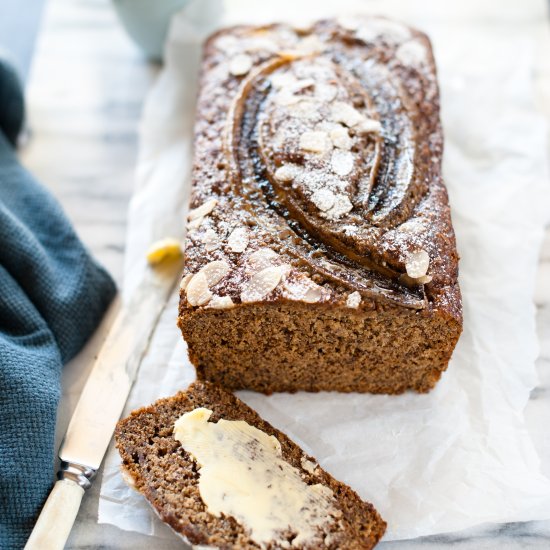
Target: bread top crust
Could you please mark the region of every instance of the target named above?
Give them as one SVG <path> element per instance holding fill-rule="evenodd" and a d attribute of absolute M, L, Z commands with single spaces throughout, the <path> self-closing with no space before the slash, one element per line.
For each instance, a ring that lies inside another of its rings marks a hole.
<path fill-rule="evenodd" d="M 212 410 L 211 421 L 216 422 L 222 418 L 226 420 L 242 420 L 279 440 L 284 460 L 300 471 L 307 484 L 321 483 L 333 491 L 338 509 L 342 514 L 337 521 L 329 517 L 325 532 L 308 547 L 317 548 L 322 540 L 327 548 L 372 548 L 383 535 L 386 525 L 371 504 L 362 501 L 352 489 L 337 481 L 319 467 L 312 468 L 310 464 L 317 463 L 285 435 L 260 418 L 258 414 L 233 395 L 210 383 L 195 382 L 187 390 L 169 398 L 159 400 L 153 405 L 136 410 L 118 423 L 115 433 L 115 442 L 121 456 L 124 476 L 128 483 L 144 495 L 160 517 L 178 533 L 194 544 L 210 545 L 222 548 L 259 548 L 250 538 L 244 527 L 230 517 L 217 517 L 209 513 L 199 493 L 198 484 L 200 471 L 192 457 L 183 449 L 173 434 L 174 422 L 184 414 L 200 407 Z M 281 548 L 275 540 L 268 548 Z M 293 538 L 291 531 L 283 536 Z"/>
<path fill-rule="evenodd" d="M 323 20 L 304 30 L 282 25 L 259 27 L 238 26 L 216 33 L 206 42 L 197 107 L 191 212 L 185 252 L 185 275 L 189 275 L 182 291 L 181 308 L 230 307 L 251 301 L 274 302 L 285 300 L 371 309 L 405 307 L 430 315 L 437 309 L 461 322 L 461 303 L 457 280 L 458 259 L 447 194 L 441 175 L 443 141 L 439 115 L 439 95 L 430 41 L 423 33 L 388 19 L 367 17 L 348 21 Z M 206 267 L 206 277 L 190 277 Z"/>

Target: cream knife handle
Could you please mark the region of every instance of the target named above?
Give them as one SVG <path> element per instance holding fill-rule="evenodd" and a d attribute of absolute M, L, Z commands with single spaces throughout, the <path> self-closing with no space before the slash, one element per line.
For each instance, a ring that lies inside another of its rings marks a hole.
<path fill-rule="evenodd" d="M 77 483 L 69 479 L 63 479 L 56 482 L 42 510 L 24 550 L 62 550 L 68 538 L 79 509 L 85 490 Z"/>
<path fill-rule="evenodd" d="M 32 532 L 25 546 L 25 550 L 63 550 L 77 515 L 85 490 L 91 486 L 90 481 L 96 473 L 94 469 L 70 462 L 62 462 L 60 471 L 58 475 L 59 479 L 55 484 L 43 508 Z"/>

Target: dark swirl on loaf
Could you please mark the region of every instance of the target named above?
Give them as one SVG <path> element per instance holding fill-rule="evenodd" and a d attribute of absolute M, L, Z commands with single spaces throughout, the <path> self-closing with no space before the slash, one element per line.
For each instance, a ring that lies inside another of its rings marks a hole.
<path fill-rule="evenodd" d="M 391 56 L 373 47 L 371 55 L 364 53 L 368 42 L 351 36 L 339 27 L 328 29 L 321 23 L 317 35 L 321 39 L 309 49 L 281 52 L 251 70 L 243 80 L 228 117 L 225 150 L 229 164 L 233 193 L 241 197 L 244 205 L 250 203 L 260 223 L 272 224 L 272 217 L 263 215 L 262 210 L 269 209 L 278 214 L 281 223 L 291 229 L 296 237 L 291 251 L 326 275 L 346 281 L 345 270 L 353 270 L 354 283 L 364 290 L 376 288 L 400 293 L 400 300 L 419 308 L 424 300 L 424 285 L 408 277 L 402 261 L 394 261 L 382 251 L 371 229 L 392 229 L 406 221 L 427 190 L 424 168 L 421 164 L 416 123 L 421 117 L 418 106 L 411 98 L 392 68 Z M 341 266 L 339 276 L 325 266 L 324 257 Z M 263 201 L 259 200 L 258 189 L 262 189 Z M 323 259 L 317 259 L 319 249 Z"/>

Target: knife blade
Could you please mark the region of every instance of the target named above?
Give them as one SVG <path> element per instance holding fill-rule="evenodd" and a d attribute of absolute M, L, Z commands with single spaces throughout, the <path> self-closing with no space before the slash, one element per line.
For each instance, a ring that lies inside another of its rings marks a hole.
<path fill-rule="evenodd" d="M 74 411 L 59 451 L 59 457 L 62 462 L 57 481 L 44 506 L 26 546 L 25 550 L 57 550 L 63 548 L 75 519 L 85 490 L 91 486 L 91 481 L 99 468 L 112 437 L 116 424 L 122 413 L 140 364 L 147 350 L 154 330 L 182 269 L 182 261 L 175 261 L 149 269 L 126 306 L 122 306 L 100 351 Z"/>

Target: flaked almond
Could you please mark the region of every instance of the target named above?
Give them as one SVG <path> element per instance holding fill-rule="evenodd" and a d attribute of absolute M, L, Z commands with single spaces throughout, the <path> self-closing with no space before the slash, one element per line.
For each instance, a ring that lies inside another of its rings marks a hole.
<path fill-rule="evenodd" d="M 236 76 L 240 76 L 244 75 L 248 73 L 252 67 L 253 63 L 252 59 L 249 55 L 245 54 L 239 54 L 232 58 L 229 65 L 229 71 L 232 75 Z"/>
<path fill-rule="evenodd" d="M 283 290 L 283 296 L 286 298 L 297 301 L 301 301 L 307 303 L 315 303 L 321 301 L 329 293 L 305 274 L 298 274 L 293 278 L 288 278 L 284 281 Z"/>
<path fill-rule="evenodd" d="M 355 36 L 359 39 L 367 43 L 375 41 L 376 39 L 380 37 L 385 41 L 389 43 L 399 43 L 407 40 L 411 37 L 411 32 L 409 28 L 402 24 L 397 22 L 382 18 L 377 19 L 373 18 L 365 24 L 361 24 L 355 31 Z"/>
<path fill-rule="evenodd" d="M 314 192 L 311 197 L 311 200 L 316 207 L 323 212 L 327 211 L 334 206 L 336 198 L 335 194 L 330 190 L 326 188 L 322 188 Z"/>
<path fill-rule="evenodd" d="M 307 131 L 300 135 L 299 145 L 302 150 L 318 153 L 322 153 L 332 148 L 332 144 L 326 132 L 322 131 Z"/>
<path fill-rule="evenodd" d="M 226 261 L 220 260 L 215 260 L 205 265 L 199 272 L 205 275 L 207 282 L 208 286 L 211 287 L 215 285 L 228 274 L 230 270 L 230 266 Z"/>
<path fill-rule="evenodd" d="M 380 133 L 382 128 L 380 121 L 368 118 L 364 118 L 356 127 L 355 129 L 360 133 L 366 134 L 371 133 Z"/>
<path fill-rule="evenodd" d="M 334 146 L 339 149 L 348 150 L 350 149 L 352 144 L 352 140 L 348 132 L 347 128 L 341 126 L 331 130 L 330 135 L 331 140 Z"/>
<path fill-rule="evenodd" d="M 321 301 L 328 293 L 325 289 L 313 281 L 306 274 L 297 274 L 295 277 L 286 279 L 283 286 L 283 296 L 289 299 L 307 303 L 308 304 L 314 304 Z"/>
<path fill-rule="evenodd" d="M 424 232 L 426 229 L 425 223 L 420 219 L 415 218 L 408 220 L 397 227 L 397 230 L 401 233 L 418 234 Z"/>
<path fill-rule="evenodd" d="M 323 42 L 316 34 L 311 34 L 304 38 L 298 43 L 297 48 L 300 52 L 310 54 L 319 53 L 323 51 L 326 46 Z"/>
<path fill-rule="evenodd" d="M 234 302 L 232 300 L 230 296 L 225 296 L 213 295 L 213 296 L 208 305 L 209 308 L 216 309 L 229 309 L 235 306 Z"/>
<path fill-rule="evenodd" d="M 365 117 L 351 105 L 344 102 L 338 101 L 333 104 L 331 110 L 331 119 L 336 122 L 339 122 L 349 127 L 353 127 L 363 121 Z"/>
<path fill-rule="evenodd" d="M 347 195 L 338 194 L 340 195 L 335 195 L 335 200 L 334 204 L 330 209 L 323 213 L 323 216 L 329 219 L 339 219 L 344 215 L 348 213 L 353 209 L 353 205 Z"/>
<path fill-rule="evenodd" d="M 406 66 L 418 67 L 427 62 L 428 58 L 428 51 L 425 45 L 419 39 L 413 39 L 402 44 L 397 50 L 395 55 L 400 62 Z"/>
<path fill-rule="evenodd" d="M 319 100 L 323 102 L 329 103 L 335 99 L 338 93 L 338 88 L 336 85 L 328 83 L 317 83 L 315 87 L 314 97 Z"/>
<path fill-rule="evenodd" d="M 200 271 L 192 277 L 187 286 L 186 291 L 187 300 L 191 306 L 201 306 L 206 304 L 212 299 L 212 292 L 210 291 L 208 281 L 206 275 Z"/>
<path fill-rule="evenodd" d="M 202 237 L 202 241 L 207 251 L 212 251 L 220 247 L 220 240 L 217 234 L 213 229 L 209 228 Z"/>
<path fill-rule="evenodd" d="M 354 291 L 348 295 L 346 302 L 347 307 L 352 308 L 358 308 L 362 300 L 361 294 L 357 291 Z"/>
<path fill-rule="evenodd" d="M 263 51 L 272 53 L 276 53 L 278 49 L 277 43 L 269 38 L 259 35 L 261 36 L 251 36 L 245 43 L 246 51 L 251 52 L 256 52 Z"/>
<path fill-rule="evenodd" d="M 293 90 L 292 86 L 297 82 L 297 78 L 293 74 L 289 72 L 276 72 L 269 77 L 269 81 L 275 89 L 286 89 Z"/>
<path fill-rule="evenodd" d="M 318 465 L 315 461 L 311 460 L 304 456 L 302 456 L 301 461 L 301 465 L 303 469 L 310 473 L 314 473 L 315 469 L 319 466 Z"/>
<path fill-rule="evenodd" d="M 302 299 L 305 303 L 316 303 L 320 301 L 323 297 L 325 293 L 322 287 L 312 282 L 311 285 L 307 289 Z"/>
<path fill-rule="evenodd" d="M 290 85 L 290 89 L 294 92 L 305 90 L 305 89 L 314 87 L 316 84 L 315 80 L 311 78 L 303 78 L 297 80 L 293 83 Z"/>
<path fill-rule="evenodd" d="M 278 167 L 274 174 L 275 179 L 281 182 L 289 182 L 293 180 L 299 172 L 300 170 L 298 166 L 294 164 L 285 164 L 279 167 Z"/>
<path fill-rule="evenodd" d="M 198 217 L 187 223 L 187 226 L 186 226 L 189 231 L 191 231 L 200 227 L 205 218 L 203 216 L 199 217 Z"/>
<path fill-rule="evenodd" d="M 226 34 L 222 34 L 217 36 L 213 43 L 216 48 L 220 51 L 225 53 L 238 50 L 240 48 L 241 44 L 239 40 L 236 36 Z"/>
<path fill-rule="evenodd" d="M 190 222 L 197 219 L 205 216 L 211 213 L 217 204 L 218 203 L 217 199 L 210 199 L 204 203 L 200 206 L 190 211 L 188 215 L 188 221 Z"/>
<path fill-rule="evenodd" d="M 187 287 L 189 282 L 193 276 L 193 274 L 189 273 L 183 277 L 180 283 L 180 290 L 184 291 Z"/>
<path fill-rule="evenodd" d="M 256 302 L 261 300 L 273 291 L 278 286 L 282 279 L 284 274 L 288 271 L 289 267 L 287 266 L 271 266 L 255 273 L 248 282 L 241 293 L 241 301 L 244 303 Z"/>
<path fill-rule="evenodd" d="M 237 253 L 241 253 L 247 248 L 249 241 L 248 230 L 244 227 L 238 227 L 232 231 L 228 239 L 228 246 L 230 250 Z"/>
<path fill-rule="evenodd" d="M 290 88 L 284 88 L 279 91 L 275 97 L 275 102 L 277 105 L 284 106 L 294 105 L 303 100 L 301 96 L 295 94 Z"/>
<path fill-rule="evenodd" d="M 420 249 L 416 251 L 409 254 L 406 259 L 405 264 L 407 275 L 413 279 L 417 279 L 426 275 L 429 265 L 430 260 L 428 252 L 423 249 Z"/>
<path fill-rule="evenodd" d="M 434 277 L 427 275 L 425 275 L 416 279 L 419 283 L 423 284 L 427 284 L 431 282 L 433 278 Z"/>
<path fill-rule="evenodd" d="M 311 120 L 317 120 L 321 118 L 321 115 L 318 102 L 309 99 L 305 99 L 301 96 L 294 96 L 299 98 L 299 101 L 294 104 L 290 105 L 288 109 L 288 114 L 293 117 L 302 119 Z"/>
<path fill-rule="evenodd" d="M 333 153 L 331 159 L 331 167 L 332 171 L 338 175 L 343 176 L 347 175 L 353 170 L 354 162 L 354 156 L 350 151 L 346 151 L 337 149 Z"/>
<path fill-rule="evenodd" d="M 248 263 L 254 270 L 258 271 L 263 269 L 271 265 L 273 260 L 279 256 L 276 252 L 269 248 L 261 248 L 252 253 L 248 258 Z"/>
<path fill-rule="evenodd" d="M 299 92 L 315 85 L 315 81 L 309 78 L 301 79 L 297 79 L 287 73 L 283 73 L 279 79 L 275 79 L 272 76 L 272 81 L 277 89 L 279 89 L 279 93 L 275 97 L 275 103 L 279 105 L 290 105 L 298 103 L 304 99 L 303 95 L 298 95 Z"/>

